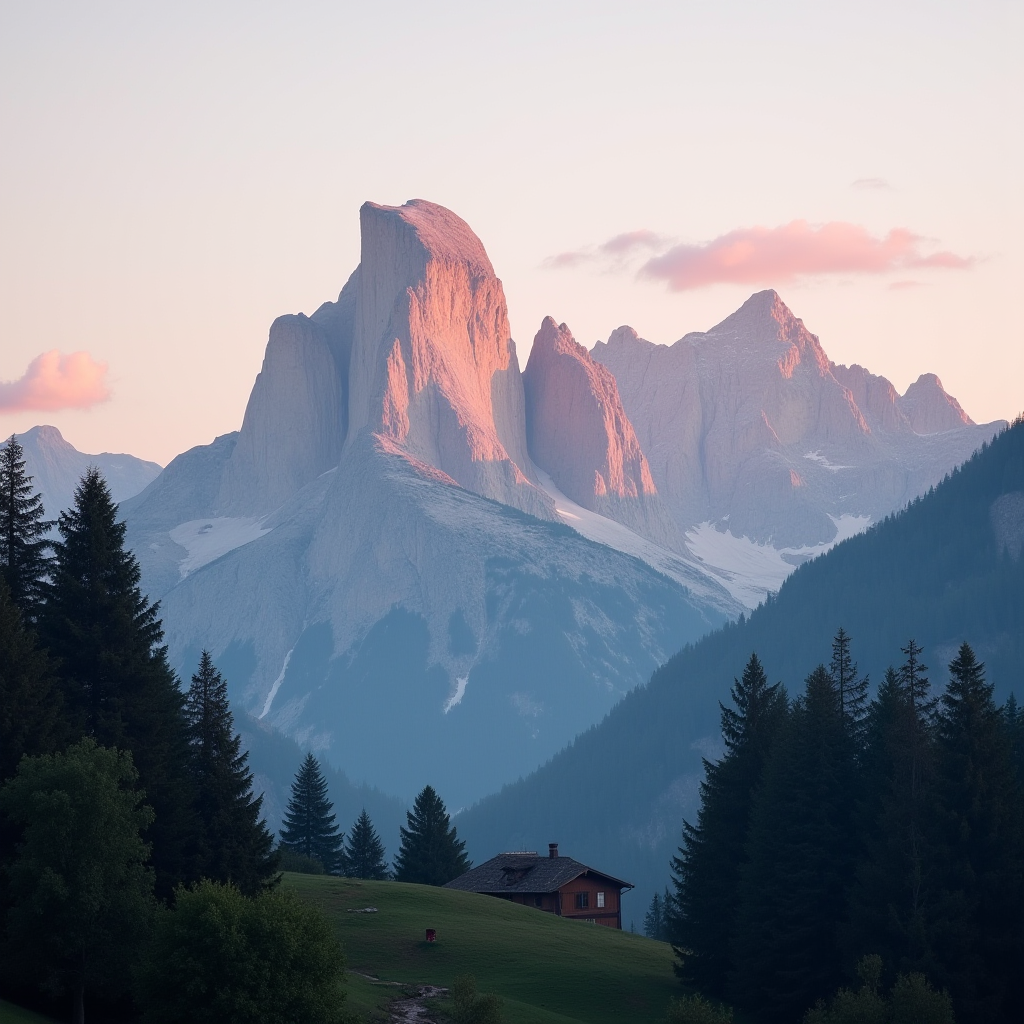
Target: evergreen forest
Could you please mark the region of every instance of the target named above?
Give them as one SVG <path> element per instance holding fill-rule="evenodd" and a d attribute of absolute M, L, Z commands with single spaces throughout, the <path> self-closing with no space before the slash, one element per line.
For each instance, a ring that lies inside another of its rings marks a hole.
<path fill-rule="evenodd" d="M 841 629 L 833 640 L 831 664 L 815 667 L 797 695 L 769 681 L 756 655 L 751 656 L 720 715 L 726 754 L 706 764 L 696 819 L 683 825 L 682 844 L 671 863 L 673 886 L 664 911 L 681 979 L 707 997 L 739 1006 L 754 1020 L 774 1024 L 799 1020 L 810 1011 L 828 1020 L 827 1000 L 861 982 L 861 1000 L 912 982 L 945 997 L 960 1024 L 1008 1024 L 1024 1017 L 1024 993 L 1018 976 L 1024 959 L 1024 719 L 1013 697 L 998 706 L 984 666 L 966 642 L 943 671 L 944 685 L 935 687 L 913 639 L 900 650 L 901 663 L 887 671 L 872 701 L 866 700 L 866 681 L 852 659 L 850 637 Z"/>
<path fill-rule="evenodd" d="M 968 641 L 983 663 L 997 703 L 1024 696 L 1024 423 L 1020 418 L 933 489 L 904 509 L 796 570 L 777 593 L 751 613 L 678 652 L 654 673 L 649 683 L 631 692 L 597 725 L 583 733 L 540 769 L 459 815 L 459 829 L 471 850 L 533 848 L 555 836 L 579 858 L 596 863 L 637 885 L 632 911 L 638 921 L 666 880 L 666 865 L 677 843 L 679 820 L 696 816 L 704 760 L 716 761 L 723 752 L 719 703 L 728 703 L 730 682 L 739 676 L 755 650 L 768 678 L 794 688 L 831 655 L 829 641 L 841 625 L 854 640 L 860 669 L 873 695 L 910 636 L 921 646 L 924 662 L 943 668 L 956 658 L 961 644 Z"/>

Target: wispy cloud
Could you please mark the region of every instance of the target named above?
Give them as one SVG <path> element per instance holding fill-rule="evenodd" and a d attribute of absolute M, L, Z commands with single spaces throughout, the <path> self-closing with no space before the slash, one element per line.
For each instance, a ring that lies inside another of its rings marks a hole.
<path fill-rule="evenodd" d="M 906 280 L 898 280 L 893 282 L 888 285 L 888 290 L 905 290 L 918 288 L 924 286 L 924 282 L 908 279 Z"/>
<path fill-rule="evenodd" d="M 106 380 L 107 364 L 94 360 L 88 352 L 62 353 L 53 349 L 34 358 L 21 378 L 13 381 L 0 381 L 0 411 L 55 411 L 63 409 L 86 409 L 109 399 L 111 392 Z"/>
<path fill-rule="evenodd" d="M 568 268 L 595 261 L 621 263 L 638 252 L 647 252 L 665 248 L 671 240 L 648 229 L 640 229 L 620 234 L 598 245 L 560 253 L 546 259 L 543 265 L 551 269 Z"/>
<path fill-rule="evenodd" d="M 862 226 L 845 222 L 832 222 L 817 226 L 798 220 L 775 228 L 756 227 L 736 229 L 703 244 L 679 244 L 648 260 L 640 270 L 642 276 L 663 280 L 674 290 L 685 291 L 719 283 L 784 284 L 800 278 L 836 274 L 884 274 L 899 270 L 933 268 L 959 270 L 971 267 L 975 260 L 947 251 L 927 253 L 922 250 L 923 238 L 904 228 L 891 229 L 884 237 L 873 236 Z"/>
<path fill-rule="evenodd" d="M 889 182 L 885 179 L 877 177 L 867 177 L 857 179 L 851 183 L 850 187 L 855 189 L 864 190 L 891 190 L 892 188 Z"/>

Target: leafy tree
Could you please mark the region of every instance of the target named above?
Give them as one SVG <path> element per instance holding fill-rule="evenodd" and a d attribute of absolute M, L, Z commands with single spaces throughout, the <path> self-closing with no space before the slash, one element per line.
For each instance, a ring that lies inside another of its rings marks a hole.
<path fill-rule="evenodd" d="M 804 694 L 795 703 L 786 728 L 774 748 L 753 807 L 748 845 L 748 861 L 741 874 L 732 989 L 737 1003 L 758 1011 L 765 1021 L 790 1022 L 837 988 L 843 976 L 838 934 L 846 916 L 846 887 L 853 868 L 854 826 L 850 796 L 857 765 L 839 695 L 827 670 L 821 665 L 808 676 Z"/>
<path fill-rule="evenodd" d="M 0 570 L 10 590 L 12 598 L 30 617 L 34 615 L 41 600 L 44 581 L 50 568 L 47 550 L 51 545 L 46 536 L 54 523 L 43 519 L 44 511 L 41 496 L 32 489 L 32 477 L 26 473 L 24 451 L 13 433 L 0 452 Z"/>
<path fill-rule="evenodd" d="M 343 866 L 343 835 L 338 832 L 331 802 L 328 797 L 327 785 L 318 762 L 311 752 L 307 754 L 294 779 L 281 831 L 281 845 L 320 862 L 328 874 L 340 873 Z"/>
<path fill-rule="evenodd" d="M 1021 833 L 1021 793 L 1016 780 L 1004 721 L 993 700 L 993 688 L 970 646 L 964 642 L 949 667 L 950 679 L 937 713 L 934 800 L 934 832 L 931 838 L 931 892 L 927 910 L 931 954 L 936 964 L 938 978 L 949 990 L 959 1019 L 967 1024 L 1015 1020 L 1024 1006 L 1017 991 L 1024 947 L 1024 845 Z"/>
<path fill-rule="evenodd" d="M 125 524 L 117 521 L 117 509 L 99 471 L 90 467 L 76 488 L 73 507 L 60 514 L 51 585 L 40 618 L 40 634 L 51 654 L 59 660 L 59 679 L 66 711 L 76 734 L 92 736 L 101 744 L 130 750 L 156 819 L 150 833 L 158 893 L 169 895 L 175 883 L 186 876 L 185 851 L 193 830 L 183 698 L 167 661 L 158 609 L 139 591 L 140 571 L 135 557 L 124 548 Z"/>
<path fill-rule="evenodd" d="M 400 849 L 395 861 L 395 878 L 399 881 L 441 886 L 469 870 L 472 864 L 465 853 L 465 842 L 458 840 L 456 828 L 452 826 L 444 804 L 432 787 L 428 785 L 417 796 L 412 811 L 407 812 L 407 827 L 400 828 Z"/>
<path fill-rule="evenodd" d="M 5 579 L 0 576 L 0 782 L 13 776 L 21 756 L 52 752 L 62 734 L 61 701 L 55 682 L 53 667 L 45 652 L 38 648 L 34 634 L 26 628 L 20 610 L 11 598 Z"/>
<path fill-rule="evenodd" d="M 385 848 L 374 828 L 369 816 L 364 808 L 351 830 L 346 845 L 344 857 L 345 874 L 350 877 L 379 880 L 387 878 L 389 873 L 385 857 Z"/>
<path fill-rule="evenodd" d="M 185 716 L 191 755 L 190 766 L 198 825 L 198 861 L 195 872 L 197 877 L 234 882 L 242 892 L 251 895 L 275 876 L 276 859 L 272 851 L 273 839 L 261 817 L 262 797 L 254 797 L 252 790 L 252 775 L 247 765 L 248 753 L 242 751 L 240 737 L 235 733 L 225 680 L 214 665 L 208 652 L 204 650 L 185 700 Z"/>
<path fill-rule="evenodd" d="M 857 990 L 843 988 L 827 1003 L 821 999 L 804 1015 L 804 1024 L 890 1024 L 891 1009 L 880 990 L 881 978 L 883 966 L 881 957 L 875 954 L 863 957 L 857 964 L 857 974 L 862 984 Z"/>
<path fill-rule="evenodd" d="M 335 1024 L 342 1019 L 344 999 L 344 955 L 325 914 L 288 890 L 270 889 L 248 898 L 236 886 L 204 880 L 192 889 L 178 888 L 173 910 L 164 909 L 157 916 L 154 938 L 139 974 L 137 997 L 147 1024 L 250 1024 L 256 1020 L 263 1024 Z"/>
<path fill-rule="evenodd" d="M 5 970 L 35 979 L 46 992 L 74 994 L 75 1024 L 83 1023 L 85 991 L 115 995 L 123 991 L 127 972 L 148 930 L 153 906 L 153 873 L 146 865 L 149 850 L 139 834 L 153 819 L 152 809 L 144 805 L 130 753 L 102 747 L 88 737 L 61 753 L 23 759 L 15 776 L 0 789 L 0 809 L 22 828 L 21 840 L 7 869 L 11 905 L 7 916 Z"/>
<path fill-rule="evenodd" d="M 820 1001 L 804 1016 L 804 1024 L 955 1024 L 950 998 L 947 993 L 934 991 L 922 974 L 899 975 L 888 998 L 882 995 L 880 989 L 883 962 L 878 955 L 868 955 L 859 961 L 857 969 L 862 984 L 858 990 L 842 989 L 827 1003 Z"/>
<path fill-rule="evenodd" d="M 757 655 L 752 653 L 740 680 L 734 680 L 732 691 L 733 708 L 720 705 L 722 732 L 727 752 L 716 765 L 704 759 L 705 777 L 700 789 L 701 802 L 696 825 L 683 822 L 683 844 L 671 863 L 674 891 L 674 910 L 666 920 L 679 962 L 676 969 L 683 979 L 715 997 L 724 998 L 733 962 L 736 902 L 741 870 L 747 858 L 747 841 L 752 803 L 766 763 L 786 713 L 786 696 L 780 684 L 770 685 Z"/>
<path fill-rule="evenodd" d="M 731 1024 L 733 1017 L 732 1011 L 729 1007 L 713 1003 L 698 993 L 671 1000 L 666 1018 L 667 1024 Z"/>

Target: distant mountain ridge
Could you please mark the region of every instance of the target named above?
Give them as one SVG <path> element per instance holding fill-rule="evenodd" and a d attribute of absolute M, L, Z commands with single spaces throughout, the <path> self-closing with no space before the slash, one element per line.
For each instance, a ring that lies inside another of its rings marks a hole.
<path fill-rule="evenodd" d="M 34 478 L 34 485 L 42 495 L 47 517 L 55 520 L 59 512 L 71 506 L 75 487 L 90 464 L 98 467 L 105 477 L 115 501 L 123 501 L 139 493 L 162 472 L 162 468 L 156 463 L 147 461 L 128 454 L 103 453 L 94 455 L 80 452 L 66 440 L 57 428 L 49 425 L 38 425 L 18 436 L 18 440 L 24 450 L 27 472 Z"/>

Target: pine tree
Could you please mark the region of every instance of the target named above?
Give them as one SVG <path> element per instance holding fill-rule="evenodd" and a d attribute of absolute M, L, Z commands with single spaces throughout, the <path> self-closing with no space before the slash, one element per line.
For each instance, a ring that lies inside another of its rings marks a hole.
<path fill-rule="evenodd" d="M 734 924 L 740 873 L 747 856 L 746 847 L 752 802 L 770 752 L 786 715 L 786 696 L 780 684 L 771 686 L 756 654 L 751 655 L 740 680 L 734 680 L 731 709 L 720 705 L 722 732 L 726 749 L 725 757 L 716 764 L 704 760 L 706 777 L 700 788 L 701 803 L 696 825 L 683 822 L 683 843 L 672 863 L 674 897 L 667 906 L 666 926 L 678 959 L 676 970 L 684 980 L 716 998 L 724 998 L 733 963 Z"/>
<path fill-rule="evenodd" d="M 0 568 L 10 590 L 12 598 L 30 618 L 34 617 L 41 599 L 44 581 L 51 567 L 46 550 L 52 545 L 45 537 L 55 522 L 45 520 L 42 499 L 32 488 L 32 477 L 27 474 L 23 450 L 13 433 L 0 452 Z"/>
<path fill-rule="evenodd" d="M 1024 790 L 1024 710 L 1019 706 L 1015 696 L 1012 692 L 1003 707 L 1002 712 L 1006 726 L 1012 753 L 1014 767 L 1018 785 Z"/>
<path fill-rule="evenodd" d="M 20 757 L 51 753 L 64 736 L 60 694 L 56 685 L 54 668 L 45 651 L 38 648 L 34 634 L 25 627 L 20 610 L 12 600 L 5 579 L 0 575 L 0 782 L 14 776 Z"/>
<path fill-rule="evenodd" d="M 388 878 L 385 848 L 374 828 L 365 807 L 350 831 L 345 850 L 344 859 L 345 874 L 349 877 L 378 880 Z"/>
<path fill-rule="evenodd" d="M 40 617 L 40 637 L 59 664 L 59 682 L 69 723 L 76 735 L 90 736 L 103 745 L 131 751 L 147 801 L 155 811 L 156 819 L 146 838 L 152 842 L 158 893 L 165 898 L 187 874 L 185 851 L 193 836 L 192 800 L 188 775 L 188 751 L 182 695 L 167 661 L 158 609 L 141 592 L 139 562 L 124 547 L 125 524 L 117 522 L 117 510 L 101 474 L 90 467 L 76 488 L 73 507 L 60 515 L 51 582 Z"/>
<path fill-rule="evenodd" d="M 849 792 L 858 767 L 838 692 L 828 671 L 821 665 L 807 678 L 804 694 L 795 703 L 785 729 L 774 747 L 752 810 L 747 863 L 743 868 L 739 891 L 740 905 L 736 913 L 735 963 L 731 983 L 734 1000 L 770 1022 L 792 1022 L 816 1002 L 834 992 L 844 978 L 839 933 L 847 913 L 846 888 L 852 868 L 854 826 Z"/>
<path fill-rule="evenodd" d="M 861 738 L 868 705 L 868 676 L 858 678 L 857 664 L 851 660 L 851 637 L 840 627 L 832 642 L 832 657 L 830 665 L 830 675 L 852 738 L 859 744 Z"/>
<path fill-rule="evenodd" d="M 185 699 L 185 711 L 190 749 L 190 768 L 198 823 L 196 876 L 234 884 L 245 894 L 254 895 L 276 874 L 276 859 L 272 852 L 273 839 L 261 817 L 262 797 L 254 797 L 252 790 L 252 775 L 247 765 L 248 753 L 241 750 L 241 741 L 233 726 L 233 718 L 229 705 L 226 682 L 214 665 L 208 651 L 204 650 Z"/>
<path fill-rule="evenodd" d="M 329 875 L 339 873 L 343 867 L 343 835 L 338 832 L 332 804 L 328 797 L 328 790 L 318 760 L 308 752 L 294 779 L 280 835 L 282 845 L 307 857 L 320 861 Z"/>
<path fill-rule="evenodd" d="M 927 894 L 924 823 L 933 785 L 934 738 L 933 721 L 934 700 L 930 698 L 925 670 L 919 661 L 920 649 L 912 640 L 904 650 L 908 660 L 900 670 L 888 669 L 868 713 L 861 802 L 858 815 L 862 851 L 850 900 L 851 924 L 848 936 L 848 955 L 855 959 L 867 953 L 880 953 L 890 975 L 923 970 L 929 963 L 928 938 L 924 912 Z"/>
<path fill-rule="evenodd" d="M 665 929 L 662 900 L 659 893 L 655 891 L 644 919 L 643 927 L 645 936 L 658 940 L 662 939 Z"/>
<path fill-rule="evenodd" d="M 1019 1020 L 1022 1006 L 1019 975 L 1024 944 L 1024 897 L 1022 873 L 1024 854 L 1021 832 L 1020 797 L 1004 722 L 993 700 L 993 688 L 970 646 L 964 642 L 949 667 L 950 679 L 937 714 L 934 802 L 934 833 L 931 839 L 932 891 L 927 910 L 931 951 L 937 966 L 937 981 L 950 991 L 958 1020 L 966 1024 Z"/>
<path fill-rule="evenodd" d="M 395 878 L 399 881 L 441 886 L 469 870 L 471 863 L 465 853 L 465 842 L 458 840 L 456 829 L 452 826 L 444 804 L 432 787 L 427 785 L 417 797 L 412 811 L 407 812 L 407 827 L 400 828 L 401 841 L 399 853 L 395 860 Z"/>

